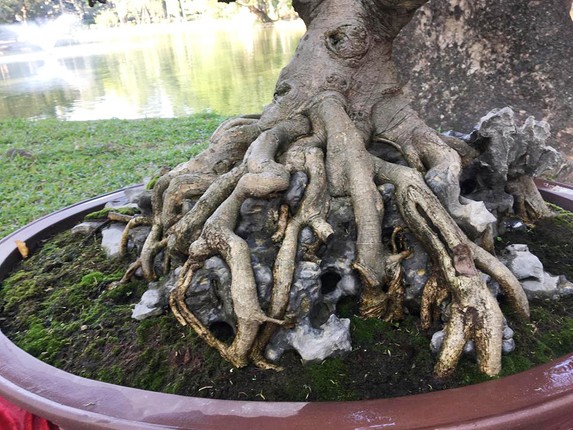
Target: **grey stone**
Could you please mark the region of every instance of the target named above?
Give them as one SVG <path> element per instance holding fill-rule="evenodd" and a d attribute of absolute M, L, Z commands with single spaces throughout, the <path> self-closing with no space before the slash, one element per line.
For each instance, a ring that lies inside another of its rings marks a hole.
<path fill-rule="evenodd" d="M 528 176 L 539 175 L 543 172 L 553 168 L 559 161 L 559 155 L 556 150 L 547 144 L 550 134 L 548 124 L 542 121 L 536 121 L 533 117 L 529 117 L 521 127 L 516 124 L 514 111 L 508 107 L 501 109 L 495 109 L 491 111 L 481 119 L 477 127 L 477 138 L 470 143 L 481 153 L 462 173 L 460 180 L 462 184 L 474 184 L 465 192 L 464 197 L 479 201 L 483 201 L 488 210 L 499 217 L 513 214 L 513 196 L 506 192 L 506 185 L 509 181 L 513 181 L 524 175 Z M 502 231 L 506 227 L 501 225 Z"/>
<path fill-rule="evenodd" d="M 485 282 L 488 289 L 493 296 L 497 298 L 501 292 L 501 288 L 498 282 L 487 274 L 481 273 L 481 277 L 484 281 Z"/>
<path fill-rule="evenodd" d="M 404 270 L 404 282 L 406 287 L 405 292 L 405 302 L 408 307 L 412 307 L 419 308 L 423 289 L 430 276 L 429 266 L 428 268 L 429 259 L 428 255 L 419 241 L 409 234 L 406 236 L 412 255 L 402 262 L 402 266 Z"/>
<path fill-rule="evenodd" d="M 151 229 L 151 226 L 141 226 L 130 229 L 129 234 L 129 240 L 128 245 L 130 248 L 133 247 L 136 249 L 138 255 L 140 254 L 144 244 Z"/>
<path fill-rule="evenodd" d="M 327 321 L 318 328 L 314 328 L 308 319 L 306 319 L 291 330 L 283 330 L 268 346 L 265 353 L 266 358 L 272 361 L 276 361 L 282 354 L 285 350 L 294 349 L 298 352 L 304 363 L 320 362 L 326 358 L 343 355 L 351 351 L 352 349 L 349 326 L 350 326 L 350 319 L 340 319 L 332 314 Z"/>
<path fill-rule="evenodd" d="M 510 175 L 515 176 L 522 175 L 535 176 L 540 176 L 545 172 L 554 168 L 560 162 L 561 157 L 558 151 L 552 147 L 546 144 L 551 135 L 549 123 L 542 121 L 537 121 L 531 116 L 526 119 L 522 127 L 518 129 L 518 135 L 522 143 L 521 144 L 525 149 L 524 154 L 519 154 L 511 165 Z"/>
<path fill-rule="evenodd" d="M 504 339 L 502 342 L 502 351 L 504 354 L 508 354 L 514 351 L 516 346 L 513 338 L 509 338 L 511 339 Z"/>
<path fill-rule="evenodd" d="M 219 257 L 211 257 L 205 261 L 204 267 L 196 272 L 193 277 L 187 293 L 186 302 L 188 307 L 203 324 L 208 326 L 216 322 L 224 322 L 228 324 L 232 327 L 235 327 L 235 319 L 230 292 L 231 277 L 229 268 L 223 260 Z"/>
<path fill-rule="evenodd" d="M 271 268 L 258 262 L 252 265 L 255 277 L 260 303 L 263 309 L 267 308 L 270 301 L 272 292 L 273 284 L 273 277 Z"/>
<path fill-rule="evenodd" d="M 102 239 L 101 246 L 104 251 L 109 258 L 115 258 L 119 256 L 121 238 L 126 225 L 122 224 L 114 223 L 109 226 L 101 230 L 102 235 Z"/>
<path fill-rule="evenodd" d="M 138 208 L 137 204 L 133 203 L 130 203 L 127 197 L 125 196 L 121 196 L 114 200 L 107 202 L 104 207 L 107 208 L 111 208 L 115 209 L 120 208 Z"/>
<path fill-rule="evenodd" d="M 361 286 L 360 282 L 357 276 L 353 274 L 345 274 L 341 279 L 337 286 L 341 290 L 342 296 L 353 296 L 357 295 Z"/>
<path fill-rule="evenodd" d="M 132 312 L 132 318 L 139 320 L 142 320 L 151 317 L 161 315 L 163 311 L 161 303 L 162 301 L 160 296 L 160 292 L 156 289 L 147 289 L 142 296 L 139 303 L 136 304 Z"/>
<path fill-rule="evenodd" d="M 352 205 L 350 198 L 344 197 L 339 197 L 333 198 L 331 200 L 330 208 L 328 216 L 328 221 L 335 229 L 341 224 L 350 223 L 354 223 L 354 213 Z"/>
<path fill-rule="evenodd" d="M 503 334 L 503 339 L 506 340 L 512 339 L 514 335 L 514 331 L 508 326 L 507 325 L 504 327 Z"/>
<path fill-rule="evenodd" d="M 170 273 L 170 275 L 157 282 L 153 282 L 149 283 L 147 291 L 142 296 L 139 303 L 136 304 L 132 312 L 132 318 L 140 320 L 163 314 L 167 306 L 170 293 L 176 286 L 181 268 L 177 268 Z"/>
<path fill-rule="evenodd" d="M 303 228 L 300 234 L 300 241 L 305 244 L 311 244 L 315 242 L 316 241 L 316 237 L 311 227 L 306 227 L 304 228 Z"/>
<path fill-rule="evenodd" d="M 259 232 L 263 231 L 267 228 L 269 223 L 273 223 L 274 219 L 278 213 L 278 208 L 280 203 L 279 199 L 270 200 L 251 198 L 247 198 L 241 206 L 239 223 L 236 229 L 238 235 L 245 236 L 255 232 Z"/>
<path fill-rule="evenodd" d="M 438 354 L 440 350 L 443 343 L 445 337 L 445 333 L 443 330 L 439 330 L 433 334 L 430 343 L 430 349 L 434 354 Z"/>
<path fill-rule="evenodd" d="M 378 189 L 382 197 L 385 201 L 391 201 L 395 191 L 395 187 L 394 185 L 390 183 L 385 183 L 387 184 L 379 185 Z"/>
<path fill-rule="evenodd" d="M 378 187 L 379 192 L 384 200 L 384 208 L 383 227 L 388 229 L 406 225 L 402 219 L 401 214 L 396 204 L 395 197 L 395 185 L 387 183 L 389 184 L 384 184 Z"/>
<path fill-rule="evenodd" d="M 87 221 L 79 224 L 73 227 L 71 231 L 74 234 L 85 236 L 88 236 L 93 233 L 101 226 L 105 223 L 101 221 Z"/>
<path fill-rule="evenodd" d="M 530 252 L 528 246 L 523 244 L 514 244 L 508 246 L 502 251 L 501 258 L 502 261 L 510 270 L 514 274 L 518 280 L 532 279 L 542 284 L 544 276 L 543 266 L 540 260 Z"/>
<path fill-rule="evenodd" d="M 439 330 L 433 334 L 430 343 L 430 349 L 432 353 L 437 354 L 439 353 L 443 344 L 445 337 L 445 330 Z M 472 340 L 470 340 L 465 343 L 463 350 L 464 354 L 469 355 L 475 355 L 475 342 Z"/>
<path fill-rule="evenodd" d="M 568 295 L 573 295 L 573 283 L 567 280 L 568 279 L 564 276 L 559 276 L 559 279 L 557 287 L 557 292 L 559 296 L 559 297 L 570 296 Z"/>
<path fill-rule="evenodd" d="M 352 265 L 354 261 L 356 253 L 356 247 L 355 242 L 340 236 L 336 236 L 328 243 L 327 248 L 322 258 L 321 267 L 324 271 L 332 270 L 340 274 L 348 274 L 353 272 L 353 268 Z"/>
<path fill-rule="evenodd" d="M 124 193 L 129 203 L 137 203 L 141 196 L 145 194 L 149 195 L 152 191 L 145 189 L 145 185 L 144 187 L 143 185 L 138 187 L 125 189 Z"/>
<path fill-rule="evenodd" d="M 290 292 L 288 312 L 301 320 L 309 317 L 312 310 L 321 298 L 320 283 L 320 276 L 321 272 L 318 264 L 312 262 L 302 261 L 298 263 L 295 271 L 294 282 Z"/>
<path fill-rule="evenodd" d="M 188 212 L 194 207 L 195 203 L 193 200 L 187 199 L 183 199 L 181 203 L 181 213 L 184 214 Z"/>
<path fill-rule="evenodd" d="M 475 355 L 475 342 L 472 340 L 468 340 L 464 346 L 463 350 L 464 354 L 469 355 Z"/>
<path fill-rule="evenodd" d="M 126 189 L 125 194 L 129 203 L 137 205 L 143 215 L 150 216 L 152 212 L 151 195 L 151 190 L 147 190 L 144 186 L 133 189 Z"/>
<path fill-rule="evenodd" d="M 308 183 L 308 177 L 303 171 L 298 171 L 291 175 L 289 187 L 286 192 L 284 196 L 284 202 L 288 204 L 293 212 L 297 209 L 304 195 L 304 192 Z"/>
<path fill-rule="evenodd" d="M 500 260 L 504 263 L 520 282 L 526 294 L 529 299 L 538 298 L 557 298 L 562 296 L 571 294 L 573 288 L 564 277 L 554 276 L 545 271 L 539 258 L 532 254 L 527 246 L 522 244 L 514 244 L 505 248 L 500 256 Z"/>

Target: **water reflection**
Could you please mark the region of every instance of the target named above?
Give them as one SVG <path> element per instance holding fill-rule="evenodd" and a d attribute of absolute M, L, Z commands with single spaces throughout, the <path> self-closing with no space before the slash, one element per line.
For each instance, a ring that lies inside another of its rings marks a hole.
<path fill-rule="evenodd" d="M 77 36 L 78 40 L 92 39 L 90 43 L 0 55 L 0 117 L 46 118 L 51 117 L 67 120 L 83 120 L 113 118 L 173 117 L 210 110 L 227 115 L 258 112 L 270 101 L 279 71 L 288 62 L 304 29 L 300 22 L 267 27 L 258 26 L 226 27 L 215 24 L 190 24 L 182 26 L 140 28 L 127 31 L 113 30 L 98 33 L 90 32 Z"/>

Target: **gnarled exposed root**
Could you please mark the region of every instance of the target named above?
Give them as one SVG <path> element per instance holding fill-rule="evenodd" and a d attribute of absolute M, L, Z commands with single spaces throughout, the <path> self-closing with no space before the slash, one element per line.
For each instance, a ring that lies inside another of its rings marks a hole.
<path fill-rule="evenodd" d="M 382 199 L 374 181 L 374 167 L 371 156 L 367 150 L 365 140 L 345 111 L 344 102 L 335 94 L 323 98 L 315 107 L 317 116 L 326 132 L 327 146 L 326 167 L 331 195 L 349 195 L 353 205 L 358 232 L 356 243 L 357 257 L 354 266 L 361 276 L 363 287 L 361 298 L 361 315 L 368 315 L 373 312 L 372 307 L 377 308 L 385 296 L 381 288 L 386 280 L 385 264 L 387 253 L 382 244 L 382 223 L 384 208 Z"/>
<path fill-rule="evenodd" d="M 136 227 L 146 225 L 151 225 L 151 220 L 149 217 L 139 216 L 131 219 L 127 224 L 122 234 L 120 242 L 119 251 L 119 255 L 122 259 L 127 254 L 127 250 L 129 238 L 129 234 L 130 230 Z"/>
<path fill-rule="evenodd" d="M 160 250 L 165 247 L 165 243 L 162 242 L 163 236 L 163 229 L 161 224 L 153 224 L 150 232 L 144 244 L 139 258 L 144 276 L 145 280 L 152 281 L 157 278 L 155 271 L 154 264 L 155 257 Z"/>
<path fill-rule="evenodd" d="M 514 196 L 514 210 L 516 214 L 526 222 L 532 223 L 542 218 L 550 216 L 550 212 L 543 200 L 532 178 L 528 176 L 521 176 L 508 182 L 505 190 Z"/>
<path fill-rule="evenodd" d="M 444 282 L 440 282 L 440 274 L 434 269 L 423 287 L 423 291 L 421 303 L 420 316 L 421 327 L 427 331 L 433 323 L 437 321 L 440 315 L 440 305 L 449 296 L 449 292 Z"/>
<path fill-rule="evenodd" d="M 231 296 L 237 321 L 235 338 L 229 347 L 216 343 L 212 345 L 219 349 L 224 348 L 224 355 L 231 358 L 231 362 L 239 366 L 246 365 L 261 324 L 267 322 L 284 325 L 285 321 L 266 315 L 261 308 L 258 299 L 254 273 L 251 266 L 250 251 L 245 241 L 234 233 L 241 206 L 245 199 L 249 197 L 265 198 L 277 192 L 284 191 L 289 187 L 290 173 L 286 167 L 274 161 L 275 155 L 280 147 L 287 144 L 292 135 L 290 131 L 304 129 L 306 124 L 299 121 L 292 123 L 286 122 L 262 133 L 249 148 L 239 173 L 241 173 L 232 191 L 205 221 L 199 238 L 193 242 L 189 248 L 189 262 L 195 266 L 213 254 L 221 255 L 229 267 L 231 274 Z M 189 225 L 197 222 L 196 217 L 207 215 L 206 211 L 192 211 L 185 216 L 192 218 L 190 223 L 185 224 L 184 228 L 189 229 Z M 196 208 L 203 201 L 203 205 L 212 204 L 213 197 L 207 195 L 210 190 L 215 193 L 211 186 L 195 206 Z"/>
<path fill-rule="evenodd" d="M 182 268 L 175 288 L 170 295 L 169 300 L 170 307 L 179 323 L 185 326 L 189 325 L 208 345 L 218 350 L 225 359 L 237 367 L 241 367 L 246 364 L 241 361 L 235 361 L 235 357 L 227 353 L 228 349 L 227 345 L 216 338 L 206 326 L 189 310 L 185 301 L 185 295 L 192 279 L 194 265 L 189 260 Z"/>
<path fill-rule="evenodd" d="M 197 239 L 204 224 L 207 220 L 214 212 L 232 193 L 241 177 L 247 172 L 247 167 L 244 162 L 227 173 L 223 174 L 214 182 L 209 187 L 189 212 L 188 212 L 174 225 L 169 230 L 169 248 L 183 254 L 187 254 L 190 244 Z"/>
<path fill-rule="evenodd" d="M 183 200 L 207 194 L 212 200 L 206 204 L 204 198 L 198 209 L 203 208 L 204 216 L 193 216 L 200 225 L 230 193 L 238 178 L 236 174 L 225 175 L 243 158 L 249 146 L 262 132 L 257 116 L 245 116 L 230 119 L 222 123 L 210 138 L 210 145 L 205 151 L 188 161 L 179 165 L 159 178 L 152 190 L 151 201 L 153 209 L 152 230 L 145 243 L 140 259 L 145 278 L 149 280 L 157 279 L 153 265 L 153 260 L 158 251 L 164 247 L 157 244 L 166 236 L 168 229 L 178 224 L 183 216 L 181 209 Z M 205 193 L 219 175 L 224 175 L 215 181 L 224 188 L 216 192 Z M 186 253 L 192 238 L 187 236 L 179 247 L 178 252 Z M 181 229 L 189 236 L 196 232 L 197 228 Z M 173 238 L 170 243 L 173 249 L 175 243 L 181 243 Z M 237 177 L 234 183 L 232 177 Z M 227 194 L 223 193 L 227 188 Z"/>
<path fill-rule="evenodd" d="M 214 181 L 218 176 L 214 174 L 205 173 L 201 174 L 183 174 L 172 178 L 166 191 L 165 192 L 167 197 L 164 202 L 161 212 L 161 223 L 164 229 L 168 229 L 178 221 L 182 216 L 182 205 L 185 200 L 189 200 L 200 197 Z"/>
<path fill-rule="evenodd" d="M 288 220 L 280 249 L 277 256 L 273 272 L 274 282 L 268 313 L 269 317 L 281 319 L 285 317 L 295 268 L 296 255 L 300 231 L 306 226 L 310 226 L 322 243 L 326 243 L 333 233 L 332 227 L 326 222 L 326 216 L 328 212 L 330 196 L 328 192 L 323 152 L 317 148 L 299 148 L 295 156 L 292 151 L 287 159 L 297 170 L 305 172 L 309 178 L 304 197 L 296 214 Z M 253 349 L 252 356 L 254 362 L 264 366 L 263 351 L 277 327 L 275 324 L 266 324 Z M 301 155 L 302 160 L 296 163 L 296 158 Z"/>
<path fill-rule="evenodd" d="M 399 320 L 404 318 L 404 298 L 405 294 L 403 280 L 404 270 L 402 266 L 402 261 L 410 256 L 412 251 L 408 249 L 403 249 L 403 244 L 398 244 L 398 234 L 402 231 L 402 227 L 397 227 L 393 230 L 391 241 L 392 251 L 392 255 L 388 256 L 385 267 L 388 275 L 388 285 L 382 307 L 379 312 L 377 318 L 383 317 L 385 321 L 390 321 Z"/>
<path fill-rule="evenodd" d="M 437 316 L 436 308 L 447 296 L 451 297 L 451 315 L 446 326 L 446 339 L 435 370 L 438 375 L 445 376 L 454 368 L 467 340 L 475 340 L 481 370 L 488 374 L 496 374 L 500 368 L 503 319 L 496 300 L 488 291 L 475 264 L 498 281 L 514 306 L 524 317 L 528 314 L 527 301 L 516 280 L 500 262 L 469 239 L 453 220 L 416 170 L 389 163 L 372 156 L 366 149 L 365 139 L 346 113 L 343 101 L 337 95 L 326 95 L 311 108 L 315 129 L 324 131 L 326 157 L 320 148 L 320 140 L 305 138 L 300 141 L 314 141 L 317 145 L 285 147 L 285 143 L 292 140 L 291 125 L 280 124 L 260 134 L 247 151 L 242 163 L 227 173 L 218 177 L 199 199 L 193 208 L 169 229 L 170 247 L 185 254 L 185 244 L 190 243 L 188 265 L 199 267 L 206 258 L 216 254 L 223 257 L 231 271 L 231 295 L 237 323 L 235 338 L 230 346 L 220 342 L 204 327 L 186 314 L 183 291 L 189 283 L 181 281 L 177 297 L 179 318 L 198 330 L 205 339 L 235 365 L 245 365 L 250 360 L 265 368 L 276 368 L 264 360 L 263 351 L 278 325 L 286 325 L 285 316 L 294 273 L 299 234 L 303 227 L 310 226 L 323 243 L 333 232 L 326 220 L 330 196 L 350 196 L 353 205 L 357 230 L 357 258 L 353 265 L 362 278 L 361 314 L 368 317 L 401 318 L 403 314 L 402 260 L 411 253 L 407 250 L 389 252 L 382 243 L 383 204 L 376 183 L 391 182 L 396 186 L 395 198 L 407 225 L 431 253 L 438 273 L 431 277 L 425 288 L 422 305 L 422 325 L 427 328 Z M 288 189 L 291 171 L 305 171 L 309 179 L 300 207 L 296 210 L 283 204 L 277 230 L 272 239 L 282 243 L 273 269 L 274 281 L 271 301 L 266 313 L 260 307 L 248 246 L 234 231 L 242 203 L 248 197 L 265 198 Z M 438 172 L 448 172 L 460 166 L 459 156 L 445 159 L 452 164 L 447 168 L 423 155 L 422 159 Z M 453 174 L 435 194 L 459 196 L 459 188 L 451 189 L 458 177 Z M 451 149 L 442 143 L 433 147 L 433 152 L 451 154 Z M 284 148 L 283 165 L 274 161 L 279 148 Z M 455 214 L 456 203 L 450 202 L 444 205 Z"/>
<path fill-rule="evenodd" d="M 446 337 L 435 368 L 436 375 L 445 376 L 453 370 L 467 340 L 474 339 L 479 360 L 480 370 L 489 375 L 496 375 L 501 367 L 501 344 L 503 325 L 503 317 L 496 300 L 488 290 L 474 264 L 476 247 L 455 224 L 417 173 L 410 169 L 377 160 L 379 178 L 393 183 L 396 187 L 396 198 L 404 220 L 412 231 L 433 255 L 438 265 L 441 275 L 452 298 L 451 315 L 446 327 Z M 490 271 L 495 278 L 502 281 L 508 281 L 498 276 L 508 270 L 497 260 L 492 257 Z M 527 313 L 516 290 L 508 289 L 508 293 L 513 295 L 512 302 L 523 315 Z M 482 263 L 486 252 L 476 251 Z"/>
<path fill-rule="evenodd" d="M 432 129 L 427 126 L 411 108 L 408 101 L 399 95 L 384 100 L 375 106 L 373 115 L 376 123 L 376 134 L 378 139 L 384 138 L 396 143 L 401 149 L 411 167 L 420 171 L 420 162 L 424 167 L 424 172 L 426 183 L 444 206 L 455 221 L 469 234 L 476 237 L 483 233 L 496 219 L 492 214 L 488 212 L 483 202 L 477 202 L 461 197 L 459 179 L 462 167 L 462 159 L 456 150 L 451 147 L 453 143 L 451 139 L 444 140 Z M 473 155 L 474 151 L 459 142 L 456 146 L 460 148 L 465 156 Z M 414 158 L 410 153 L 418 154 Z"/>
<path fill-rule="evenodd" d="M 155 213 L 153 226 L 138 263 L 149 280 L 155 277 L 153 262 L 158 252 L 167 246 L 169 254 L 188 255 L 177 286 L 170 298 L 170 304 L 179 321 L 189 326 L 234 365 L 243 366 L 251 361 L 264 368 L 278 368 L 264 359 L 264 349 L 278 327 L 291 324 L 286 315 L 296 265 L 300 231 L 308 225 L 318 238 L 317 244 L 326 243 L 334 231 L 326 221 L 331 197 L 348 196 L 352 203 L 357 231 L 355 268 L 362 280 L 361 315 L 389 320 L 402 318 L 404 293 L 402 261 L 410 255 L 410 251 L 396 246 L 396 233 L 392 237 L 390 250 L 383 244 L 382 227 L 384 207 L 377 185 L 388 182 L 395 185 L 394 197 L 404 222 L 431 255 L 435 272 L 428 281 L 423 292 L 421 315 L 423 327 L 428 328 L 437 318 L 439 304 L 450 297 L 450 316 L 445 327 L 445 340 L 435 368 L 436 375 L 445 376 L 453 370 L 466 342 L 471 339 L 475 342 L 481 370 L 492 376 L 500 371 L 503 318 L 496 300 L 489 292 L 476 266 L 496 279 L 515 308 L 525 318 L 528 314 L 528 303 L 517 280 L 496 258 L 470 240 L 454 220 L 463 225 L 456 208 L 461 207 L 457 177 L 461 161 L 446 144 L 435 141 L 435 136 L 419 130 L 412 133 L 412 142 L 399 135 L 400 147 L 409 151 L 416 168 L 389 163 L 370 154 L 366 146 L 367 138 L 356 126 L 347 113 L 343 98 L 334 93 L 325 93 L 321 99 L 309 108 L 314 134 L 309 136 L 309 122 L 301 116 L 281 123 L 260 133 L 245 152 L 243 160 L 221 175 L 181 173 L 161 182 L 163 193 L 156 192 L 155 202 L 161 202 L 160 217 Z M 302 171 L 308 179 L 301 202 L 294 207 L 283 204 L 273 240 L 280 245 L 273 270 L 273 290 L 267 311 L 261 309 L 248 244 L 234 232 L 243 202 L 248 198 L 269 198 L 286 191 L 293 172 Z M 221 255 L 231 271 L 230 293 L 236 321 L 235 335 L 230 345 L 218 340 L 187 307 L 185 297 L 193 272 L 213 255 Z M 181 214 L 181 201 L 201 195 L 187 213 Z M 432 151 L 420 153 L 420 135 L 429 142 Z M 435 175 L 424 180 L 421 173 L 428 165 Z M 444 163 L 437 154 L 446 154 Z"/>

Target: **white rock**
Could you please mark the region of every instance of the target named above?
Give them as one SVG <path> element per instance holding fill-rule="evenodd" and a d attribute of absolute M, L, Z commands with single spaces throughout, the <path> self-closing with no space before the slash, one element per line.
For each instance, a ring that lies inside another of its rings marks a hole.
<path fill-rule="evenodd" d="M 502 260 L 504 263 L 516 277 L 519 280 L 523 280 L 527 279 L 532 280 L 536 280 L 542 283 L 544 276 L 543 266 L 540 260 L 530 252 L 528 246 L 523 244 L 514 244 L 507 247 L 503 250 Z"/>
<path fill-rule="evenodd" d="M 351 340 L 349 327 L 350 323 L 350 319 L 340 319 L 334 315 L 330 315 L 326 323 L 317 328 L 312 327 L 308 318 L 306 318 L 298 324 L 294 329 L 288 330 L 282 330 L 276 335 L 268 346 L 265 352 L 266 358 L 272 361 L 277 361 L 285 350 L 294 349 L 299 353 L 304 363 L 320 362 L 329 357 L 344 355 L 352 350 Z"/>
<path fill-rule="evenodd" d="M 520 282 L 526 294 L 529 299 L 536 298 L 558 297 L 564 295 L 573 294 L 573 288 L 564 287 L 568 281 L 563 282 L 564 277 L 554 276 L 545 271 L 539 258 L 532 254 L 526 245 L 520 244 L 515 244 L 506 247 L 500 259 L 516 277 Z"/>
<path fill-rule="evenodd" d="M 509 339 L 504 339 L 502 342 L 502 351 L 505 355 L 506 354 L 513 352 L 515 349 L 515 342 L 513 338 Z"/>
<path fill-rule="evenodd" d="M 439 353 L 440 350 L 445 337 L 445 332 L 442 330 L 435 332 L 432 336 L 430 343 L 430 347 L 431 351 L 435 354 Z"/>
<path fill-rule="evenodd" d="M 512 339 L 514 335 L 514 331 L 508 326 L 505 326 L 503 332 L 503 339 L 505 340 Z"/>
<path fill-rule="evenodd" d="M 111 224 L 110 226 L 102 230 L 102 241 L 101 245 L 106 254 L 110 258 L 115 258 L 119 256 L 120 246 L 121 237 L 125 227 L 123 224 Z"/>
<path fill-rule="evenodd" d="M 132 312 L 132 318 L 139 320 L 159 315 L 163 313 L 162 298 L 159 290 L 153 289 L 148 289 L 142 296 L 140 302 L 136 304 Z"/>

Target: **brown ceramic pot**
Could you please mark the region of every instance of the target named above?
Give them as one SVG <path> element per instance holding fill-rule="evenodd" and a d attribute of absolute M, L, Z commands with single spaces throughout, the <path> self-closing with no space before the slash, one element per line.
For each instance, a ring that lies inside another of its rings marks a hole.
<path fill-rule="evenodd" d="M 113 385 L 83 378 L 62 371 L 39 361 L 17 347 L 0 332 L 0 396 L 40 416 L 46 417 L 65 430 L 102 429 L 138 429 L 254 430 L 383 429 L 573 429 L 573 353 L 550 363 L 510 377 L 466 387 L 424 394 L 388 399 L 350 402 L 280 403 L 214 400 L 158 393 Z M 41 240 L 69 227 L 86 214 L 123 195 L 121 190 L 67 208 L 40 219 L 0 241 L 0 280 L 20 258 L 13 241 L 22 240 L 33 250 Z M 568 202 L 555 202 L 573 209 L 573 197 L 557 193 Z M 550 202 L 552 197 L 544 191 L 541 183 L 540 188 Z M 564 186 L 570 193 L 573 188 Z"/>

